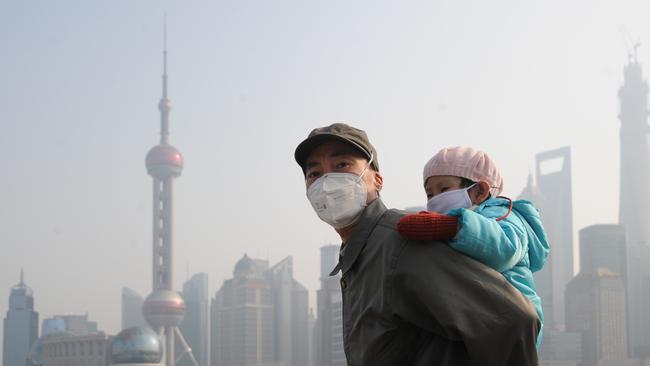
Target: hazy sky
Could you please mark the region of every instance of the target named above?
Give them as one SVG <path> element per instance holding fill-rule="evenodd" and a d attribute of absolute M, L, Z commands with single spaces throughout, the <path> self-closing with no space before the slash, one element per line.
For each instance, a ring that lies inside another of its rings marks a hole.
<path fill-rule="evenodd" d="M 333 230 L 317 219 L 305 197 L 301 172 L 292 157 L 296 145 L 315 127 L 345 120 L 367 131 L 377 149 L 386 184 L 381 196 L 389 207 L 424 205 L 420 167 L 442 146 L 464 144 L 484 149 L 496 160 L 505 178 L 505 195 L 516 196 L 523 188 L 537 152 L 572 145 L 575 231 L 590 224 L 616 222 L 618 213 L 618 92 L 628 55 L 621 29 L 626 28 L 632 39 L 650 42 L 649 1 L 379 1 L 160 1 L 6 1 L 0 14 L 0 128 L 0 155 L 4 157 L 0 178 L 0 314 L 5 317 L 10 287 L 18 282 L 20 268 L 25 267 L 26 281 L 34 290 L 41 318 L 63 313 L 86 313 L 110 334 L 120 327 L 120 288 L 127 285 L 146 295 L 151 287 L 151 179 L 144 168 L 145 153 L 158 142 L 162 33 L 162 16 L 167 11 L 171 113 L 171 142 L 185 155 L 185 170 L 175 185 L 175 287 L 180 288 L 188 273 L 208 272 L 211 297 L 244 253 L 276 261 L 293 254 L 296 278 L 313 290 L 318 286 L 319 246 L 340 243 Z M 650 44 L 639 49 L 639 61 L 650 66 Z"/>

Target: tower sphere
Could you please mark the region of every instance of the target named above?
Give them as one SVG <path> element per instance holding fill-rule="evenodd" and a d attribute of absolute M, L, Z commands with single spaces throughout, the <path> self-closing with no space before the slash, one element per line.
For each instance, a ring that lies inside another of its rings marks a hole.
<path fill-rule="evenodd" d="M 154 331 L 147 327 L 132 327 L 122 330 L 112 341 L 110 347 L 110 357 L 112 365 L 128 365 L 159 364 L 163 356 L 163 349 L 160 337 Z"/>
<path fill-rule="evenodd" d="M 149 295 L 146 299 L 143 305 L 143 314 L 148 323 L 154 328 L 165 327 L 175 327 L 180 325 L 185 313 L 185 305 L 183 300 L 179 294 L 173 291 L 167 290 L 157 290 Z"/>
<path fill-rule="evenodd" d="M 162 143 L 153 147 L 148 153 L 146 157 L 146 166 L 149 174 L 156 178 L 179 177 L 183 168 L 183 158 L 179 151 L 171 145 L 166 143 Z"/>

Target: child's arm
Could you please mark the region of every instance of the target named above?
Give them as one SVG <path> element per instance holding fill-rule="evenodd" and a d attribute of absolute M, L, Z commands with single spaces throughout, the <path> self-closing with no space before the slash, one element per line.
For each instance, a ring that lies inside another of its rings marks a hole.
<path fill-rule="evenodd" d="M 520 261 L 526 254 L 527 248 L 525 232 L 508 221 L 497 221 L 493 218 L 489 218 L 466 209 L 457 209 L 451 211 L 448 215 L 424 211 L 402 217 L 397 224 L 397 229 L 402 236 L 411 240 L 437 240 L 448 241 L 451 247 L 483 263 L 500 272 L 510 269 Z"/>
<path fill-rule="evenodd" d="M 447 241 L 452 239 L 458 233 L 458 218 L 434 212 L 422 211 L 420 213 L 407 215 L 402 217 L 397 224 L 398 232 L 407 239 L 412 240 L 436 240 Z"/>
<path fill-rule="evenodd" d="M 449 245 L 453 248 L 483 263 L 500 272 L 510 269 L 523 259 L 527 252 L 527 236 L 525 230 L 509 220 L 498 221 L 494 218 L 487 217 L 467 209 L 455 209 L 447 213 L 451 216 L 458 217 L 460 224 L 460 228 L 456 237 L 449 241 Z"/>

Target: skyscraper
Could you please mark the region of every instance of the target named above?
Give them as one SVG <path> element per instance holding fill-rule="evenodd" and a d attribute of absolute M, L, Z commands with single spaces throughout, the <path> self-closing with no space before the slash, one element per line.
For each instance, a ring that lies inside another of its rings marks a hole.
<path fill-rule="evenodd" d="M 621 122 L 620 135 L 620 185 L 619 218 L 620 223 L 626 226 L 628 233 L 628 240 L 631 245 L 650 245 L 650 160 L 648 138 L 649 128 L 647 119 L 648 113 L 648 87 L 647 82 L 643 79 L 642 68 L 635 55 L 624 68 L 624 85 L 619 89 L 620 111 L 619 118 Z"/>
<path fill-rule="evenodd" d="M 600 268 L 605 268 L 620 275 L 624 281 L 627 276 L 627 264 L 626 241 L 625 229 L 622 225 L 610 224 L 602 224 L 598 225 L 592 225 L 584 228 L 579 231 L 580 252 L 580 272 L 589 273 L 594 273 Z"/>
<path fill-rule="evenodd" d="M 34 311 L 34 298 L 32 289 L 25 284 L 23 271 L 21 269 L 20 282 L 11 289 L 9 300 L 9 308 L 3 323 L 3 366 L 25 366 L 31 345 L 38 338 L 38 313 Z"/>
<path fill-rule="evenodd" d="M 307 365 L 308 361 L 308 292 L 306 288 L 293 278 L 293 257 L 287 257 L 265 271 L 265 276 L 271 285 L 274 313 L 273 341 L 274 345 L 274 361 L 280 362 L 287 366 Z"/>
<path fill-rule="evenodd" d="M 211 306 L 212 318 L 212 366 L 260 365 L 299 366 L 308 365 L 308 294 L 306 288 L 293 278 L 293 258 L 288 257 L 269 268 L 267 261 L 252 259 L 245 255 L 235 266 L 232 279 L 226 280 L 216 295 Z"/>
<path fill-rule="evenodd" d="M 630 342 L 633 353 L 639 356 L 650 357 L 650 315 L 647 310 L 650 305 L 650 299 L 644 294 L 650 287 L 650 160 L 648 138 L 649 127 L 647 119 L 648 111 L 647 99 L 648 93 L 648 83 L 643 79 L 642 66 L 638 62 L 636 52 L 624 69 L 624 85 L 619 89 L 620 111 L 619 117 L 621 122 L 620 135 L 620 180 L 619 223 L 625 225 L 627 231 L 628 253 L 628 279 L 630 322 Z"/>
<path fill-rule="evenodd" d="M 197 273 L 184 283 L 183 287 L 182 296 L 184 300 L 186 309 L 185 316 L 180 326 L 181 331 L 186 338 L 187 342 L 199 364 L 207 366 L 210 364 L 209 359 L 209 316 L 208 275 L 205 273 Z M 180 360 L 177 364 L 179 366 L 193 366 L 189 359 L 185 358 Z"/>
<path fill-rule="evenodd" d="M 566 287 L 566 327 L 568 332 L 579 332 L 582 336 L 582 366 L 613 366 L 626 365 L 628 358 L 627 329 L 627 309 L 625 287 L 622 277 L 606 269 L 599 269 L 593 273 L 579 273 Z"/>
<path fill-rule="evenodd" d="M 536 154 L 536 185 L 533 184 L 533 179 L 529 176 L 528 185 L 523 191 L 519 198 L 532 201 L 539 210 L 542 220 L 547 231 L 550 248 L 549 258 L 544 268 L 540 271 L 534 274 L 537 290 L 542 300 L 542 305 L 547 329 L 562 329 L 564 325 L 564 305 L 565 286 L 572 279 L 574 270 L 573 261 L 573 227 L 572 204 L 571 155 L 569 146 Z"/>
<path fill-rule="evenodd" d="M 321 286 L 317 293 L 317 317 L 314 329 L 315 366 L 324 366 L 345 365 L 345 356 L 343 351 L 342 308 L 342 301 L 340 283 L 340 275 L 331 276 L 329 275 L 338 262 L 339 254 L 339 246 L 333 245 L 327 245 L 320 248 L 320 256 L 321 260 L 320 277 Z"/>
<path fill-rule="evenodd" d="M 212 366 L 266 365 L 273 363 L 273 302 L 270 283 L 263 277 L 263 264 L 244 255 L 235 266 L 232 279 L 225 280 L 222 286 L 216 294 L 213 301 L 212 316 L 213 321 L 212 356 Z"/>
<path fill-rule="evenodd" d="M 121 328 L 126 329 L 132 327 L 147 325 L 142 314 L 142 309 L 144 300 L 142 296 L 132 289 L 124 287 L 121 294 L 121 311 L 122 315 Z"/>

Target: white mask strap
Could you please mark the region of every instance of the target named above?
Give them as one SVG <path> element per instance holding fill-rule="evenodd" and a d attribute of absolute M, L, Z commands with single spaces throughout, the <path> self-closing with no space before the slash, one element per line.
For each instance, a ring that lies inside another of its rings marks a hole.
<path fill-rule="evenodd" d="M 371 165 L 373 161 L 374 157 L 374 156 L 371 152 L 369 161 L 367 165 L 362 172 L 359 177 L 363 177 L 363 176 L 367 170 Z"/>

